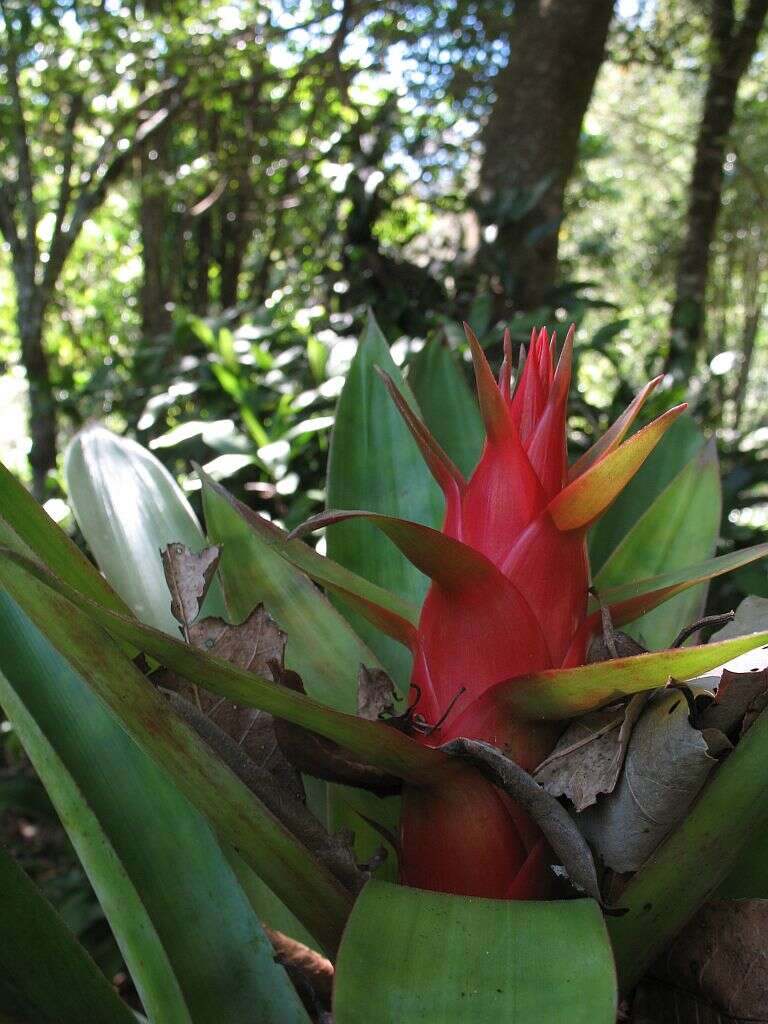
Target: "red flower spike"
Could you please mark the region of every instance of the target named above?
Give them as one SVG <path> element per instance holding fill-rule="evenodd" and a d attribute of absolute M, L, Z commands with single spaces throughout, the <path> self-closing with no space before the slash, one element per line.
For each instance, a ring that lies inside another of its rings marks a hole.
<path fill-rule="evenodd" d="M 685 406 L 675 407 L 624 441 L 626 433 L 659 379 L 650 382 L 606 434 L 568 472 L 565 431 L 574 329 L 570 330 L 555 370 L 555 338 L 536 331 L 513 393 L 511 381 L 511 340 L 505 332 L 503 363 L 497 384 L 478 340 L 466 324 L 487 440 L 477 467 L 467 483 L 390 381 L 387 386 L 447 499 L 444 532 L 367 512 L 334 512 L 315 517 L 303 529 L 326 525 L 351 516 L 363 516 L 386 532 L 403 553 L 433 581 L 424 601 L 415 635 L 399 631 L 414 652 L 414 712 L 423 716 L 418 741 L 434 747 L 462 735 L 494 744 L 530 771 L 549 753 L 558 733 L 557 723 L 515 720 L 510 701 L 500 700 L 523 674 L 581 666 L 596 620 L 588 608 L 589 571 L 585 541 L 586 531 L 626 485 Z M 552 883 L 547 845 L 528 815 L 471 768 L 461 769 L 451 778 L 431 788 L 405 787 L 401 832 L 401 877 L 405 883 L 464 895 L 522 899 L 547 897 Z"/>

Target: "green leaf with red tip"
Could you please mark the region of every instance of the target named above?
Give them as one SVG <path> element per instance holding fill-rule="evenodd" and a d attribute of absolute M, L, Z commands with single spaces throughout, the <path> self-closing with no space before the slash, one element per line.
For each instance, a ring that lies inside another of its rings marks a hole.
<path fill-rule="evenodd" d="M 573 480 L 579 476 L 606 454 L 615 449 L 621 442 L 639 414 L 648 397 L 663 378 L 659 376 L 650 381 L 641 389 L 627 408 L 617 419 L 600 439 L 593 445 L 578 459 L 571 466 L 568 473 L 568 479 Z"/>
<path fill-rule="evenodd" d="M 592 528 L 589 534 L 590 563 L 593 575 L 597 574 L 609 556 L 620 544 L 637 521 L 674 479 L 697 454 L 705 444 L 705 438 L 690 413 L 684 413 L 672 425 L 633 478 L 621 492 L 614 503 Z"/>
<path fill-rule="evenodd" d="M 466 484 L 464 477 L 423 422 L 413 411 L 389 375 L 377 368 L 380 376 L 392 400 L 412 434 L 433 477 L 445 495 L 447 500 L 458 500 Z"/>
<path fill-rule="evenodd" d="M 40 585 L 52 591 L 70 605 L 80 609 L 92 620 L 113 636 L 128 641 L 186 679 L 236 703 L 266 711 L 333 740 L 371 764 L 415 783 L 428 783 L 443 775 L 448 765 L 447 757 L 417 743 L 396 729 L 334 710 L 312 698 L 277 685 L 199 650 L 126 616 L 111 611 L 88 599 L 32 561 L 11 551 L 0 549 L 0 582 L 14 590 L 14 596 L 25 605 L 24 582 L 40 593 Z"/>
<path fill-rule="evenodd" d="M 484 699 L 500 703 L 516 718 L 556 720 L 573 717 L 604 706 L 622 697 L 664 686 L 669 679 L 686 680 L 708 672 L 735 657 L 768 643 L 768 631 L 705 645 L 661 651 L 586 665 L 577 668 L 548 670 L 505 681 L 490 690 Z"/>
<path fill-rule="evenodd" d="M 470 476 L 479 460 L 485 438 L 485 433 L 477 401 L 454 354 L 445 340 L 436 336 L 426 344 L 415 357 L 409 369 L 408 381 L 411 386 L 427 426 L 440 444 L 466 477 Z"/>
<path fill-rule="evenodd" d="M 328 604 L 322 594 L 302 581 L 307 576 L 341 598 L 380 630 L 408 647 L 413 643 L 419 608 L 359 576 L 297 539 L 289 539 L 287 533 L 235 498 L 221 486 L 201 472 L 203 495 L 211 538 L 224 544 L 222 563 L 229 594 L 235 596 L 237 587 L 241 589 L 237 612 L 253 602 L 254 593 L 258 593 L 277 620 L 285 619 L 283 626 L 291 638 L 288 655 L 296 644 L 316 648 L 318 639 L 330 628 L 330 637 L 350 633 L 359 649 L 355 657 L 332 659 L 332 669 L 339 677 L 339 666 L 346 664 L 356 673 L 360 661 L 372 666 L 376 659 L 333 609 L 321 614 L 320 604 Z M 313 693 L 311 674 L 305 666 L 296 666 Z M 257 576 L 242 590 L 242 581 L 244 567 Z M 233 518 L 223 510 L 226 505 L 242 524 L 239 528 Z M 354 685 L 345 697 L 345 707 L 354 697 Z M 282 571 L 276 557 L 293 568 Z M 321 697 L 336 707 L 342 706 L 318 692 Z"/>
<path fill-rule="evenodd" d="M 337 962 L 333 1007 L 335 1024 L 359 1024 L 362 1006 L 367 1024 L 434 1024 L 451 1021 L 467 1024 L 567 1022 L 571 1024 L 614 1024 L 617 1000 L 613 958 L 599 905 L 589 899 L 542 902 L 469 898 L 374 882 L 365 887 L 351 914 Z M 393 973 L 390 959 L 381 952 L 398 948 L 398 971 Z"/>
<path fill-rule="evenodd" d="M 684 404 L 668 411 L 639 431 L 617 448 L 610 452 L 573 481 L 550 502 L 548 510 L 558 528 L 565 531 L 586 528 L 600 516 L 632 478 L 675 419 L 687 408 Z"/>
<path fill-rule="evenodd" d="M 641 516 L 606 561 L 593 580 L 597 593 L 604 602 L 603 591 L 645 579 L 656 574 L 686 571 L 689 565 L 709 559 L 714 552 L 721 523 L 721 487 L 716 445 L 711 441 L 701 449 Z M 706 595 L 706 586 L 696 581 L 695 566 L 689 586 L 678 586 L 678 594 L 661 609 L 644 614 L 627 631 L 646 647 L 658 650 L 671 644 L 681 629 L 701 615 Z"/>
<path fill-rule="evenodd" d="M 649 578 L 611 588 L 599 589 L 600 601 L 610 608 L 614 625 L 623 625 L 631 622 L 685 590 L 768 556 L 768 544 L 761 544 L 718 557 L 675 571 L 671 571 Z M 594 613 L 598 612 L 598 603 L 592 598 L 591 606 Z"/>
<path fill-rule="evenodd" d="M 362 508 L 438 526 L 442 519 L 443 501 L 416 444 L 376 372 L 376 366 L 390 375 L 416 412 L 415 400 L 391 357 L 388 345 L 373 317 L 369 317 L 338 403 L 330 448 L 326 498 L 330 507 Z M 370 525 L 360 521 L 346 523 L 328 537 L 327 554 L 337 563 L 406 600 L 420 605 L 426 592 L 427 580 Z M 364 641 L 375 652 L 404 693 L 410 680 L 411 656 L 400 644 L 389 638 L 342 602 L 333 600 Z"/>

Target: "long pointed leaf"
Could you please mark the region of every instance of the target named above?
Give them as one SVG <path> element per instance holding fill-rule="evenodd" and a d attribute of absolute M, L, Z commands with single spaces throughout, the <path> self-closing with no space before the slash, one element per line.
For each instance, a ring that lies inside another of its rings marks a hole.
<path fill-rule="evenodd" d="M 598 591 L 602 603 L 610 607 L 614 626 L 630 622 L 690 587 L 732 571 L 757 560 L 768 556 L 768 544 L 761 544 L 679 569 L 649 578 Z"/>
<path fill-rule="evenodd" d="M 28 1005 L 30 1013 L 54 1024 L 81 1024 L 86 1020 L 91 1024 L 136 1024 L 136 1018 L 36 886 L 7 852 L 0 846 L 0 1004 L 0 1014 L 3 1008 L 2 989 L 9 989 L 20 1006 Z"/>
<path fill-rule="evenodd" d="M 458 364 L 446 341 L 436 336 L 426 344 L 416 356 L 410 367 L 408 380 L 428 427 L 465 476 L 470 475 L 480 458 L 485 435 L 478 405 Z"/>
<path fill-rule="evenodd" d="M 721 510 L 721 488 L 716 446 L 710 441 L 674 479 L 643 514 L 611 554 L 594 579 L 595 588 L 603 601 L 605 589 L 643 579 L 660 572 L 671 572 L 708 558 L 713 554 L 720 528 Z M 651 650 L 668 646 L 683 627 L 697 618 L 705 597 L 706 586 L 699 586 L 677 597 L 656 613 L 647 613 L 627 631 Z"/>
<path fill-rule="evenodd" d="M 193 648 L 131 618 L 100 607 L 34 563 L 12 552 L 0 550 L 0 580 L 26 609 L 37 610 L 36 601 L 54 600 L 41 593 L 46 589 L 64 602 L 60 613 L 76 617 L 78 624 L 85 628 L 83 617 L 77 616 L 75 609 L 82 609 L 91 623 L 97 623 L 114 636 L 130 642 L 185 678 L 237 703 L 261 709 L 333 740 L 372 764 L 412 782 L 428 784 L 452 770 L 448 757 L 417 743 L 396 729 L 334 710 L 307 696 L 276 685 L 220 659 Z M 54 626 L 64 646 L 78 652 L 78 646 L 59 623 Z M 104 699 L 115 700 L 110 689 L 103 689 Z M 99 680 L 101 686 L 107 687 L 109 680 Z"/>
<path fill-rule="evenodd" d="M 685 680 L 703 674 L 741 654 L 768 643 L 768 632 L 760 632 L 711 644 L 650 653 L 586 665 L 577 668 L 548 670 L 500 683 L 489 692 L 486 699 L 501 703 L 515 716 L 531 719 L 560 719 L 573 717 L 605 705 L 619 698 L 663 686 L 670 678 Z"/>
<path fill-rule="evenodd" d="M 112 712 L 137 744 L 146 752 L 246 861 L 328 949 L 334 948 L 351 901 L 340 885 L 211 752 L 187 726 L 174 716 L 167 704 L 101 629 L 36 574 L 23 568 L 21 562 L 8 556 L 0 560 L 0 581 L 14 600 L 44 633 L 55 653 Z M 22 665 L 17 667 L 21 685 L 30 686 L 34 678 Z M 164 635 L 135 623 L 134 629 Z"/>
<path fill-rule="evenodd" d="M 373 317 L 369 317 L 339 401 L 330 449 L 326 500 L 331 507 L 361 508 L 437 526 L 441 518 L 442 500 L 416 445 L 375 370 L 377 366 L 391 376 L 411 404 L 416 404 L 390 354 L 388 346 Z M 366 522 L 349 522 L 328 536 L 328 555 L 338 563 L 403 598 L 420 605 L 427 588 L 427 580 Z M 408 686 L 411 660 L 409 652 L 394 640 L 383 635 L 359 615 L 339 605 L 358 633 L 377 654 L 404 693 Z"/>
<path fill-rule="evenodd" d="M 185 1024 L 240 1022 L 254 1001 L 266 1000 L 269 1021 L 281 1022 L 283 1011 L 296 1023 L 304 1019 L 285 977 L 274 970 L 271 951 L 252 910 L 220 852 L 210 826 L 187 805 L 162 771 L 138 749 L 119 721 L 99 702 L 82 677 L 42 634 L 7 593 L 0 593 L 0 700 L 44 784 L 86 870 L 117 939 L 150 1019 Z M 111 645 L 105 636 L 89 629 L 92 656 L 102 656 Z M 76 614 L 70 605 L 62 628 L 76 634 Z M 43 616 L 49 629 L 61 611 L 46 604 Z M 33 600 L 36 583 L 25 580 L 28 599 Z M 130 666 L 115 647 L 115 658 Z M 232 987 L 232 975 L 239 977 L 239 987 Z M 228 930 L 221 934 L 222 917 Z"/>
<path fill-rule="evenodd" d="M 105 843 L 114 844 L 121 857 L 125 842 L 141 844 L 136 865 L 131 861 L 133 846 L 128 846 L 127 862 L 100 874 L 103 905 L 126 872 L 137 871 L 150 903 L 126 919 L 112 913 L 111 924 L 123 946 L 135 937 L 142 912 L 148 917 L 150 934 L 155 927 L 152 914 L 159 916 L 159 926 L 174 938 L 167 959 L 139 945 L 131 962 L 138 987 L 150 993 L 158 983 L 156 967 L 172 976 L 179 969 L 183 993 L 202 1013 L 206 1004 L 198 998 L 196 985 L 204 986 L 205 998 L 218 1007 L 217 1013 L 239 1015 L 241 1004 L 232 996 L 230 966 L 241 964 L 244 994 L 258 995 L 263 961 L 270 953 L 260 940 L 245 946 L 241 937 L 261 930 L 228 863 L 231 854 L 212 841 L 209 826 L 180 793 L 159 776 L 153 764 L 135 744 L 126 744 L 124 729 L 114 720 L 105 715 L 80 681 L 68 694 L 68 705 L 76 706 L 75 724 L 67 729 L 66 721 L 52 720 L 49 746 L 55 765 L 49 768 L 45 755 L 47 739 L 42 737 L 45 767 L 39 769 L 49 788 L 66 787 L 66 769 L 55 760 L 58 742 L 74 742 L 76 783 L 67 791 L 73 822 L 100 811 L 93 787 L 108 779 L 108 818 L 101 820 Z M 75 591 L 94 598 L 98 606 L 129 612 L 125 604 L 93 566 L 4 467 L 0 469 L 0 541 L 22 556 L 33 554 L 51 566 Z M 146 795 L 155 792 L 174 833 L 169 850 L 155 842 L 156 817 Z M 191 865 L 183 885 L 176 885 L 177 873 L 166 879 L 169 864 L 178 856 Z M 92 871 L 99 846 L 86 843 L 78 848 L 87 870 Z M 209 963 L 208 971 L 185 977 L 186 966 L 198 959 Z M 41 697 L 51 685 L 54 704 L 61 696 L 56 682 L 47 680 L 33 691 Z M 188 929 L 185 924 L 196 904 L 201 930 Z M 110 780 L 117 778 L 132 780 L 115 791 Z M 215 900 L 200 899 L 197 891 L 216 894 Z M 14 647 L 9 641 L 2 653 L 10 657 Z M 100 834 L 97 822 L 86 836 Z M 118 910 L 131 901 L 112 901 Z M 218 912 L 221 906 L 228 907 L 226 918 Z M 100 754 L 91 757 L 94 742 Z M 20 639 L 13 631 L 11 638 L 14 643 Z M 284 982 L 278 979 L 277 995 Z"/>
<path fill-rule="evenodd" d="M 637 520 L 678 474 L 703 447 L 705 440 L 693 417 L 688 412 L 677 418 L 637 473 L 621 492 L 613 504 L 590 531 L 589 542 L 590 562 L 593 575 L 597 574 L 613 550 L 618 546 Z"/>

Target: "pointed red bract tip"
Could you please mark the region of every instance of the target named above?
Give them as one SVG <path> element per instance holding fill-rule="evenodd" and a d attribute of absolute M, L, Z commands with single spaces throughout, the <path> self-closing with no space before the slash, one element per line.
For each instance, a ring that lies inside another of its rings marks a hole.
<path fill-rule="evenodd" d="M 485 353 L 469 323 L 464 322 L 463 326 L 470 348 L 474 368 L 480 408 L 489 442 L 494 443 L 507 439 L 513 431 L 513 425 L 507 408 L 492 372 Z"/>

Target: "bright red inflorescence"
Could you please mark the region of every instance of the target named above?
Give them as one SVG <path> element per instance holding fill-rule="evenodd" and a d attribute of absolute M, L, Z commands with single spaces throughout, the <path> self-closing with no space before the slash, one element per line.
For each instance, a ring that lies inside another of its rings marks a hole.
<path fill-rule="evenodd" d="M 554 738 L 551 727 L 513 721 L 493 699 L 494 685 L 537 670 L 582 664 L 592 625 L 587 613 L 589 578 L 585 533 L 636 470 L 679 409 L 672 410 L 622 445 L 621 441 L 656 380 L 648 385 L 608 434 L 573 467 L 567 466 L 566 421 L 573 334 L 571 329 L 555 367 L 555 339 L 544 329 L 535 333 L 515 390 L 511 388 L 511 348 L 508 334 L 499 382 L 495 381 L 479 344 L 468 330 L 487 438 L 473 477 L 466 481 L 425 430 L 398 402 L 446 498 L 443 533 L 456 541 L 454 570 L 436 573 L 420 614 L 412 679 L 417 710 L 428 723 L 440 725 L 422 739 L 433 746 L 461 736 L 488 741 L 530 771 L 550 751 Z M 547 847 L 539 831 L 523 811 L 472 770 L 437 789 L 406 790 L 401 833 L 401 877 L 405 883 L 432 890 L 500 898 L 543 898 L 552 893 Z"/>

